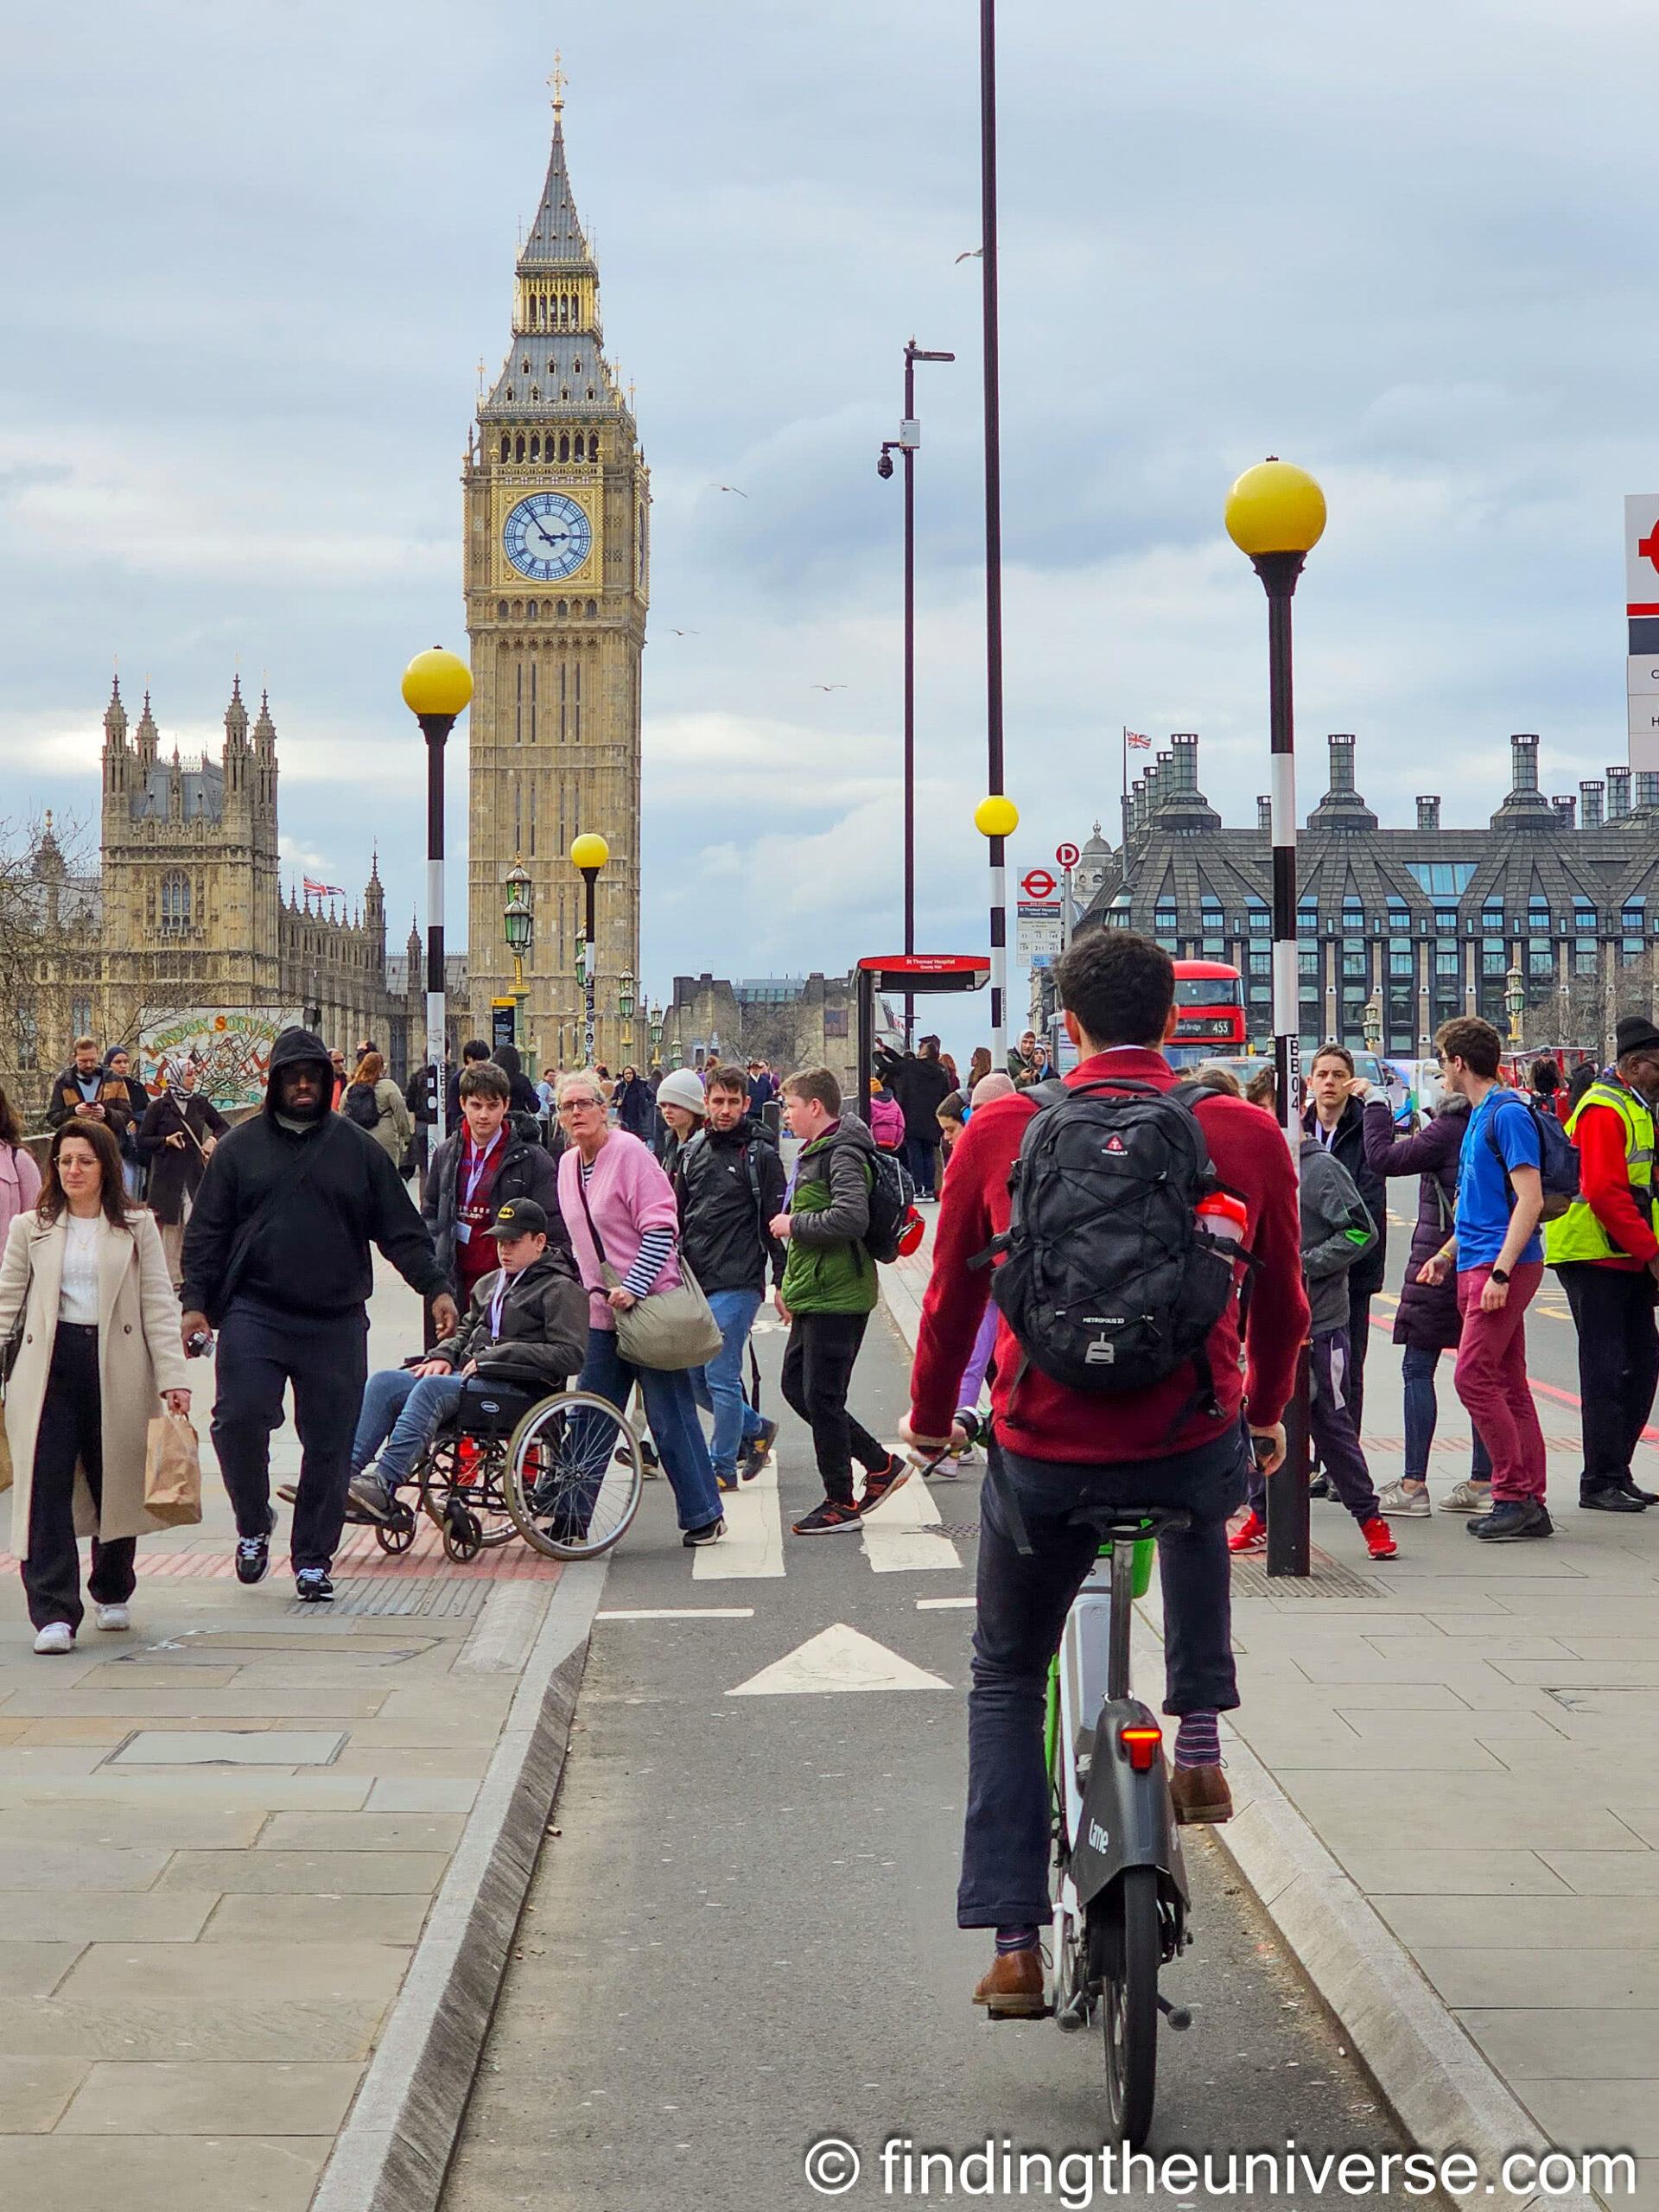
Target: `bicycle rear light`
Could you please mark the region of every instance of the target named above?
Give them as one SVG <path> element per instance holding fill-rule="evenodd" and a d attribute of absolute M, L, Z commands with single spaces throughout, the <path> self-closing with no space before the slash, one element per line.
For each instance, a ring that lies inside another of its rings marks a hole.
<path fill-rule="evenodd" d="M 1138 1774 L 1151 1773 L 1157 1762 L 1162 1745 L 1162 1730 L 1155 1725 L 1125 1725 L 1120 1731 L 1120 1741 L 1133 1771 Z"/>

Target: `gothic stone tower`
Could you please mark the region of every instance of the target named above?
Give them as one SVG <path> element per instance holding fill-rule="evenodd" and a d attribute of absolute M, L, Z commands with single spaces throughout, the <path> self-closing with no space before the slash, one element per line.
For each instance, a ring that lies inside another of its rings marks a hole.
<path fill-rule="evenodd" d="M 574 207 L 563 137 L 563 81 L 556 72 L 552 151 L 538 210 L 517 262 L 511 346 L 498 380 L 481 403 L 464 471 L 467 617 L 475 690 L 471 709 L 468 933 L 473 1030 L 488 1037 L 491 999 L 504 995 L 512 974 L 502 930 L 503 879 L 518 860 L 532 878 L 536 935 L 524 971 L 530 992 L 518 1037 L 546 1068 L 580 1058 L 581 993 L 576 976 L 584 890 L 568 854 L 576 835 L 598 831 L 611 849 L 597 891 L 599 1057 L 613 1065 L 632 1048 L 614 1016 L 618 977 L 638 973 L 641 663 L 648 596 L 648 477 L 632 412 L 602 350 L 597 269 Z"/>

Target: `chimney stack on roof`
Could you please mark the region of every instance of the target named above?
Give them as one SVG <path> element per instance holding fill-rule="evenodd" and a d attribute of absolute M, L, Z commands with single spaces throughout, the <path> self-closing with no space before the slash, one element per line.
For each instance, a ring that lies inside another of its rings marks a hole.
<path fill-rule="evenodd" d="M 1416 797 L 1417 830 L 1438 831 L 1440 827 L 1440 795 L 1420 795 Z"/>
<path fill-rule="evenodd" d="M 1270 796 L 1263 794 L 1257 797 L 1257 827 L 1259 834 L 1270 834 L 1272 828 L 1272 803 Z"/>
<path fill-rule="evenodd" d="M 1565 829 L 1570 830 L 1576 827 L 1577 798 L 1570 794 L 1561 794 L 1552 797 L 1551 804 L 1560 824 Z"/>
<path fill-rule="evenodd" d="M 1627 818 L 1630 811 L 1630 771 L 1628 766 L 1611 765 L 1607 770 L 1607 818 L 1609 822 Z"/>
<path fill-rule="evenodd" d="M 1580 818 L 1581 826 L 1586 830 L 1599 829 L 1603 824 L 1604 784 L 1599 780 L 1581 780 L 1580 785 L 1581 804 Z"/>
<path fill-rule="evenodd" d="M 1539 740 L 1537 734 L 1516 734 L 1511 736 L 1512 762 L 1512 791 L 1535 791 L 1538 788 L 1537 767 Z"/>
<path fill-rule="evenodd" d="M 1355 736 L 1351 734 L 1334 734 L 1328 736 L 1330 791 L 1332 795 L 1341 792 L 1352 792 L 1355 789 Z"/>

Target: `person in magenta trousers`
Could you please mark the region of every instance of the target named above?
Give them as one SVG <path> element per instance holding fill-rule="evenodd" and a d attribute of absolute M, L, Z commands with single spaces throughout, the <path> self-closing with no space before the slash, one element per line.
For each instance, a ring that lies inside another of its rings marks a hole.
<path fill-rule="evenodd" d="M 625 1411 L 632 1388 L 639 1388 L 655 1445 L 676 1498 L 683 1542 L 690 1548 L 716 1541 L 726 1531 L 718 1488 L 696 1408 L 690 1371 L 638 1368 L 621 1356 L 614 1318 L 654 1290 L 678 1288 L 678 1208 L 671 1184 L 645 1144 L 627 1131 L 607 1124 L 606 1085 L 590 1071 L 563 1077 L 557 1092 L 558 1117 L 569 1142 L 559 1163 L 559 1201 L 582 1281 L 590 1293 L 588 1351 L 577 1385 Z M 620 1280 L 612 1287 L 605 1280 L 606 1263 Z"/>

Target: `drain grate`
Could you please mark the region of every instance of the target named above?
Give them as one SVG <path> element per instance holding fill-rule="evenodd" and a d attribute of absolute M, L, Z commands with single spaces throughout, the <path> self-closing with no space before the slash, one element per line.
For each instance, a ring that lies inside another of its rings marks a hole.
<path fill-rule="evenodd" d="M 938 1524 L 925 1524 L 921 1532 L 940 1535 L 949 1538 L 969 1541 L 977 1541 L 981 1532 L 981 1523 L 976 1520 L 970 1522 L 942 1522 Z"/>
<path fill-rule="evenodd" d="M 417 1577 L 378 1577 L 342 1579 L 335 1583 L 335 1598 L 327 1611 L 331 1617 L 349 1616 L 422 1617 L 435 1618 L 474 1618 L 480 1613 L 495 1584 L 436 1576 Z M 316 1618 L 317 1609 L 296 1599 L 283 1610 L 289 1616 Z"/>
<path fill-rule="evenodd" d="M 1264 1560 L 1235 1557 L 1232 1566 L 1232 1590 L 1235 1597 L 1279 1599 L 1344 1598 L 1398 1600 L 1396 1591 L 1376 1578 L 1363 1575 L 1316 1552 L 1313 1555 L 1311 1573 L 1305 1578 L 1283 1577 L 1268 1578 Z"/>

